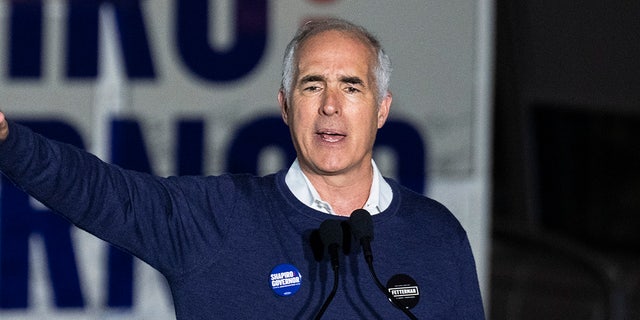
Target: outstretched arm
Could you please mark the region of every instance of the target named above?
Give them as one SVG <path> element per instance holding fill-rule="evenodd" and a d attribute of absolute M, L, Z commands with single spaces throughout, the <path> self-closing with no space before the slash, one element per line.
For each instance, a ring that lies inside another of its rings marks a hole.
<path fill-rule="evenodd" d="M 128 230 L 136 227 L 126 223 L 136 221 L 138 211 L 152 212 L 159 216 L 168 210 L 160 201 L 151 201 L 150 199 L 165 199 L 159 179 L 146 175 L 135 173 L 128 173 L 118 167 L 107 164 L 91 154 L 67 144 L 54 141 L 32 131 L 18 123 L 8 120 L 5 114 L 0 111 L 0 172 L 20 189 L 55 211 L 61 214 L 78 226 L 108 241 L 134 252 L 147 250 L 132 248 L 140 240 L 130 238 Z"/>
<path fill-rule="evenodd" d="M 70 145 L 50 140 L 14 122 L 8 121 L 0 111 L 0 171 L 20 188 L 53 210 L 63 215 L 77 226 L 115 245 L 125 249 L 161 271 L 179 272 L 203 260 L 202 252 L 209 251 L 219 244 L 220 239 L 211 236 L 225 219 L 211 224 L 213 208 L 210 203 L 219 203 L 228 199 L 233 203 L 232 197 L 226 196 L 232 187 L 228 179 L 206 179 L 198 177 L 164 178 L 127 170 L 104 162 L 92 155 Z"/>

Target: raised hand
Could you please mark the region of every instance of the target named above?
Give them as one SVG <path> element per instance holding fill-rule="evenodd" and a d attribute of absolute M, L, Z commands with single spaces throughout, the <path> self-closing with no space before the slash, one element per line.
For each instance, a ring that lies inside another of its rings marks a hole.
<path fill-rule="evenodd" d="M 1 110 L 0 113 L 0 141 L 4 141 L 7 137 L 9 133 L 9 127 L 7 121 L 3 112 Z"/>

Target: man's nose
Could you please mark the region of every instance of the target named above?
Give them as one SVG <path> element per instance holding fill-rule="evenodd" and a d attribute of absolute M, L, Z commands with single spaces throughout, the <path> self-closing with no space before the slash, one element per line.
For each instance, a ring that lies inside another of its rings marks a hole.
<path fill-rule="evenodd" d="M 330 115 L 339 114 L 341 109 L 342 105 L 340 94 L 337 89 L 327 89 L 324 94 L 323 101 L 320 111 L 322 115 Z"/>

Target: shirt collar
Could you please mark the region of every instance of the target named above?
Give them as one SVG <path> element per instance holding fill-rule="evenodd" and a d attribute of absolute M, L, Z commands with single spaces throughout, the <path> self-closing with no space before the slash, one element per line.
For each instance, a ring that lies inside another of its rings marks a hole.
<path fill-rule="evenodd" d="M 285 181 L 288 187 L 297 199 L 306 205 L 314 209 L 330 214 L 335 214 L 330 204 L 322 199 L 315 188 L 303 172 L 300 167 L 298 159 L 296 159 L 290 167 L 285 177 Z M 373 215 L 383 211 L 390 205 L 393 195 L 391 188 L 379 171 L 373 159 L 372 158 L 373 176 L 372 183 L 368 199 L 363 208 L 368 211 Z"/>

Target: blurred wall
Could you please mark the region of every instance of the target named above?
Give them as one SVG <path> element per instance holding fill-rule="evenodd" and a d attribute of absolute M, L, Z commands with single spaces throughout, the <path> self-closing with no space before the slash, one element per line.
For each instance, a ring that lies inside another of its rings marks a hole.
<path fill-rule="evenodd" d="M 632 1 L 558 1 L 496 1 L 497 24 L 493 167 L 493 226 L 491 295 L 493 319 L 639 319 L 640 265 L 640 165 L 640 108 L 640 19 L 640 3 Z"/>

